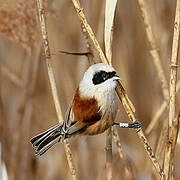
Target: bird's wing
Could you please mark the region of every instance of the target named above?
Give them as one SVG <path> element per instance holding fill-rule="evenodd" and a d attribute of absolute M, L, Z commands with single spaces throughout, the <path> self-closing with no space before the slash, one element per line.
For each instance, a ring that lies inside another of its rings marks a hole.
<path fill-rule="evenodd" d="M 63 128 L 66 132 L 67 130 L 70 126 L 73 120 L 72 106 L 72 103 L 71 103 L 68 108 L 66 112 L 65 118 L 63 122 Z"/>
<path fill-rule="evenodd" d="M 88 127 L 86 126 L 88 125 L 84 123 L 79 121 L 74 121 L 73 125 L 72 123 L 71 126 L 68 128 L 67 133 L 69 135 L 70 135 L 78 133 L 78 134 L 82 132 L 84 128 Z"/>
<path fill-rule="evenodd" d="M 66 135 L 71 135 L 82 129 L 87 125 L 83 123 L 78 121 L 77 119 L 76 121 L 74 114 L 72 110 L 72 103 L 71 103 L 68 108 L 66 112 L 65 118 L 63 122 L 63 127 L 65 131 L 68 134 Z"/>

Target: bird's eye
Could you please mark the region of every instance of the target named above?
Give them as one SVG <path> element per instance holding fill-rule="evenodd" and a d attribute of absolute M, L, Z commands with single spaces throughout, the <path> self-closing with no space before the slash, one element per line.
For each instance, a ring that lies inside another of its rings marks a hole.
<path fill-rule="evenodd" d="M 104 72 L 101 74 L 103 79 L 105 80 L 108 79 L 108 73 Z"/>
<path fill-rule="evenodd" d="M 94 85 L 96 85 L 102 83 L 108 79 L 111 78 L 109 73 L 104 71 L 100 71 L 96 73 L 95 73 L 92 80 Z"/>

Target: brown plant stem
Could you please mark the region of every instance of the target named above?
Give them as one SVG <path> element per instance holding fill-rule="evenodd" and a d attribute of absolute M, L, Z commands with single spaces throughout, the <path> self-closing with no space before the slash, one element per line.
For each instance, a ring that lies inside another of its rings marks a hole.
<path fill-rule="evenodd" d="M 176 10 L 174 26 L 174 31 L 172 47 L 172 52 L 170 66 L 170 75 L 169 90 L 170 94 L 169 105 L 169 126 L 168 139 L 166 145 L 165 155 L 164 164 L 164 171 L 166 175 L 166 179 L 174 179 L 174 172 L 172 171 L 173 161 L 173 142 L 175 138 L 176 140 L 177 126 L 174 126 L 173 123 L 176 124 L 177 124 L 178 118 L 174 118 L 176 117 L 176 91 L 177 79 L 178 59 L 179 39 L 180 18 L 180 0 L 177 0 L 176 5 Z"/>
<path fill-rule="evenodd" d="M 48 35 L 46 24 L 45 14 L 45 10 L 43 7 L 43 5 L 42 0 L 36 0 L 37 4 L 37 8 L 38 12 L 40 25 L 41 29 L 41 33 L 43 41 L 43 44 L 45 56 L 48 71 L 48 75 L 50 83 L 52 93 L 55 107 L 59 123 L 62 122 L 63 117 L 62 114 L 59 100 L 56 85 L 53 70 L 51 62 L 52 61 L 51 56 L 49 44 Z M 73 164 L 73 159 L 68 140 L 65 140 L 64 142 L 64 146 L 68 162 L 70 170 L 73 180 L 77 180 L 77 177 L 74 162 Z"/>

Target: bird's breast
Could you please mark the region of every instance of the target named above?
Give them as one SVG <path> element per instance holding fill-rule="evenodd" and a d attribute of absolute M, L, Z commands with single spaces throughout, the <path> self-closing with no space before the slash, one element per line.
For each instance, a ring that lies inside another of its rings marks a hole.
<path fill-rule="evenodd" d="M 76 121 L 80 121 L 84 123 L 91 124 L 100 120 L 102 115 L 100 111 L 99 110 L 98 103 L 96 99 L 94 98 L 87 98 L 81 97 L 79 90 L 77 90 L 74 97 L 72 109 L 73 109 L 74 117 L 74 118 Z"/>

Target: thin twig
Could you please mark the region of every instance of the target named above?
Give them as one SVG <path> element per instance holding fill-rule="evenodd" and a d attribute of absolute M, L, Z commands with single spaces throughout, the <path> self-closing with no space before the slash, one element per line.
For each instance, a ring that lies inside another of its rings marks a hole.
<path fill-rule="evenodd" d="M 164 171 L 166 175 L 166 179 L 174 179 L 174 173 L 169 173 L 172 172 L 172 163 L 173 159 L 172 154 L 172 144 L 175 134 L 176 129 L 174 125 L 173 127 L 173 121 L 177 121 L 178 119 L 177 117 L 175 120 L 176 112 L 176 89 L 177 77 L 178 59 L 179 38 L 180 19 L 180 0 L 177 0 L 176 5 L 176 12 L 174 26 L 174 31 L 172 47 L 172 51 L 170 69 L 170 77 L 169 90 L 170 94 L 169 103 L 169 129 L 168 140 L 166 146 L 165 156 L 164 165 Z M 174 122 L 175 124 L 177 123 L 175 122 Z"/>
<path fill-rule="evenodd" d="M 48 75 L 51 87 L 54 103 L 59 123 L 63 121 L 62 120 L 63 118 L 59 100 L 56 85 L 53 70 L 51 62 L 51 55 L 49 45 L 48 35 L 47 31 L 45 15 L 45 10 L 43 7 L 43 5 L 42 0 L 36 0 L 40 24 L 42 37 L 43 41 L 44 50 L 47 67 L 48 71 Z M 64 141 L 64 146 L 68 162 L 71 173 L 73 180 L 77 180 L 77 177 L 75 167 L 73 161 L 72 154 L 70 148 L 70 146 L 67 140 Z"/>
<path fill-rule="evenodd" d="M 85 56 L 92 55 L 90 52 L 71 52 L 63 51 L 59 51 L 60 53 L 70 55 L 80 55 L 78 56 L 83 55 Z"/>
<path fill-rule="evenodd" d="M 78 0 L 72 0 L 73 4 L 78 15 L 80 19 L 80 20 L 84 25 L 96 49 L 99 54 L 100 58 L 102 62 L 108 63 L 108 62 L 93 32 L 90 26 L 87 22 L 86 18 L 81 7 L 80 6 L 79 2 L 76 1 Z M 133 105 L 131 101 L 129 99 L 127 95 L 125 90 L 120 82 L 118 84 L 117 91 L 116 91 L 122 103 L 127 114 L 131 121 L 135 121 L 136 120 L 135 113 L 134 115 L 135 110 Z M 154 154 L 151 147 L 150 147 L 149 143 L 143 133 L 141 129 L 140 128 L 137 132 L 137 133 L 143 144 L 146 151 L 154 166 L 156 170 L 159 174 L 162 179 L 166 178 L 165 177 L 163 170 L 161 167 Z"/>
<path fill-rule="evenodd" d="M 169 98 L 168 85 L 164 72 L 160 59 L 160 56 L 158 52 L 156 43 L 155 38 L 153 34 L 152 28 L 150 24 L 149 16 L 147 12 L 146 6 L 144 0 L 137 0 L 140 8 L 143 19 L 144 24 L 145 28 L 145 32 L 146 32 L 147 39 L 151 47 L 150 52 L 155 67 L 157 71 L 158 76 L 161 82 L 162 91 L 164 99 L 168 102 Z"/>

